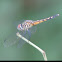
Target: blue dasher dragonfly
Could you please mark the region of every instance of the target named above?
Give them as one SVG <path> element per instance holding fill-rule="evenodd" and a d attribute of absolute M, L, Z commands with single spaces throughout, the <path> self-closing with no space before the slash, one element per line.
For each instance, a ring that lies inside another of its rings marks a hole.
<path fill-rule="evenodd" d="M 33 28 L 34 26 L 48 20 L 56 18 L 56 16 L 59 16 L 59 14 L 56 14 L 56 15 L 44 19 L 33 21 L 33 20 L 26 20 L 25 21 L 21 23 L 20 21 L 19 24 L 17 24 L 17 29 L 23 37 L 24 36 L 25 38 L 30 39 L 31 35 L 33 31 L 35 32 L 36 30 L 34 30 L 35 28 Z M 26 42 L 22 40 L 23 40 L 16 36 L 16 32 L 14 32 L 14 34 L 11 35 L 11 36 L 8 36 L 8 38 L 4 40 L 4 45 L 5 47 L 8 47 L 15 44 L 15 43 L 20 42 L 18 43 L 18 47 L 20 47 L 23 46 Z M 32 29 L 33 28 L 33 29 Z"/>

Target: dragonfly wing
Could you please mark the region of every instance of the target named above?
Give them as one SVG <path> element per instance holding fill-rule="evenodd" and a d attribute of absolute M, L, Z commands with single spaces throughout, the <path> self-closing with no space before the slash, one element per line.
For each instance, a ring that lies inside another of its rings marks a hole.
<path fill-rule="evenodd" d="M 18 32 L 16 32 L 12 34 L 5 39 L 3 44 L 5 48 L 6 47 L 9 47 L 17 43 L 17 44 L 21 44 L 19 45 L 21 46 L 26 42 L 21 39 L 22 38 L 17 37 L 16 33 Z M 24 36 L 22 31 L 21 30 L 21 35 Z M 24 32 L 24 34 L 25 34 L 25 33 Z"/>
<path fill-rule="evenodd" d="M 4 44 L 3 42 L 4 47 L 8 47 L 14 45 L 17 41 L 18 43 L 18 36 L 17 38 L 16 33 L 13 34 L 8 36 L 4 41 Z"/>
<path fill-rule="evenodd" d="M 38 27 L 34 26 L 29 29 L 29 31 L 32 33 L 30 34 L 34 34 L 36 32 L 37 28 Z"/>
<path fill-rule="evenodd" d="M 20 39 L 17 46 L 19 48 L 23 46 L 26 42 L 20 38 Z M 27 35 L 26 34 L 26 30 L 24 33 L 24 31 L 21 33 L 19 33 L 23 36 Z"/>
<path fill-rule="evenodd" d="M 29 41 L 31 37 L 31 31 L 29 29 L 28 31 L 29 39 L 28 37 Z"/>
<path fill-rule="evenodd" d="M 29 40 L 31 36 L 31 33 L 27 31 L 26 31 L 22 34 L 21 35 L 23 36 L 27 39 Z M 23 46 L 23 45 L 27 42 L 22 39 L 20 39 L 17 47 L 19 48 Z"/>
<path fill-rule="evenodd" d="M 19 48 L 23 46 L 26 42 L 24 40 L 20 39 L 18 43 L 17 48 Z"/>
<path fill-rule="evenodd" d="M 25 20 L 19 20 L 21 21 L 17 21 L 13 22 L 13 24 L 15 31 L 11 34 L 5 39 L 3 45 L 5 46 L 3 47 L 8 47 L 14 45 L 17 41 L 18 43 L 19 39 L 16 35 L 16 32 L 18 32 L 17 28 L 18 24 L 20 24 Z"/>

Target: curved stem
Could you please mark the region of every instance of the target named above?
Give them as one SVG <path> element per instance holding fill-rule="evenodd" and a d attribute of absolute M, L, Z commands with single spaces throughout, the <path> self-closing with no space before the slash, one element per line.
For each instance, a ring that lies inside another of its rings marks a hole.
<path fill-rule="evenodd" d="M 26 38 L 19 34 L 19 32 L 17 32 L 16 35 L 25 41 L 29 44 L 33 46 L 35 48 L 42 53 L 44 60 L 47 61 L 47 57 L 45 52 L 40 48 L 34 44 L 30 41 L 26 39 Z"/>

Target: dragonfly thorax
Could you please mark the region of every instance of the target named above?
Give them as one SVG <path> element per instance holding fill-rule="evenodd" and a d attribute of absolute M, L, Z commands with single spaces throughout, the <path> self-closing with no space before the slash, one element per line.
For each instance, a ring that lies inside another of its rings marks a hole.
<path fill-rule="evenodd" d="M 31 23 L 25 23 L 27 22 L 20 24 L 17 26 L 17 29 L 21 31 L 25 30 L 25 31 L 32 27 Z"/>

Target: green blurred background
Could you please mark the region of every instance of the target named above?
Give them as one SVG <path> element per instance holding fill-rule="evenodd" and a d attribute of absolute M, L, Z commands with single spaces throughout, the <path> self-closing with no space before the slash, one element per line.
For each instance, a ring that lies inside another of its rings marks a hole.
<path fill-rule="evenodd" d="M 16 44 L 7 48 L 6 49 L 3 45 L 5 37 L 6 39 L 10 34 L 14 33 L 15 29 L 14 24 L 13 26 L 13 22 L 20 20 L 28 20 L 26 19 L 32 20 L 36 20 L 41 19 L 54 15 L 58 13 L 60 14 L 60 16 L 54 19 L 50 20 L 46 22 L 40 23 L 42 24 L 37 25 L 37 29 L 35 33 L 33 34 L 32 35 L 30 40 L 45 51 L 47 56 L 48 60 L 62 60 L 62 0 L 0 0 L 0 60 L 22 60 L 20 61 L 25 60 L 32 60 L 30 61 L 35 60 L 44 60 L 42 54 L 37 50 L 33 47 L 26 43 L 25 45 L 24 43 L 24 46 L 20 48 L 19 47 L 18 49 Z"/>

